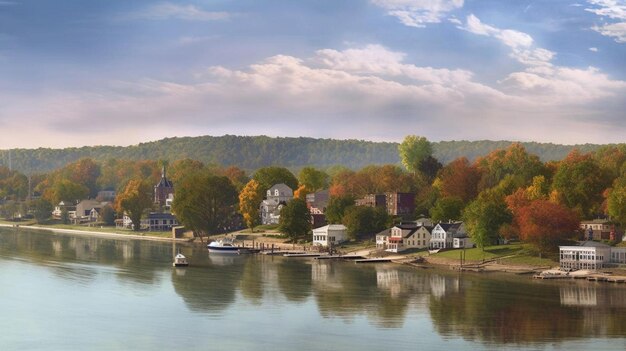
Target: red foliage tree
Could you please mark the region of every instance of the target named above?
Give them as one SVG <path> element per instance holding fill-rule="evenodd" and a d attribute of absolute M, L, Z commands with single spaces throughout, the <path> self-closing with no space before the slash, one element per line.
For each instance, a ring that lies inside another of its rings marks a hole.
<path fill-rule="evenodd" d="M 553 203 L 547 200 L 534 200 L 527 205 L 518 207 L 512 209 L 516 224 L 519 228 L 519 234 L 521 239 L 534 245 L 542 252 L 548 251 L 554 249 L 559 240 L 565 239 L 571 237 L 578 227 L 580 220 L 576 212 L 561 205 Z"/>
<path fill-rule="evenodd" d="M 442 197 L 456 197 L 461 198 L 465 204 L 476 197 L 478 193 L 477 188 L 480 178 L 480 174 L 476 167 L 472 166 L 464 156 L 456 159 L 441 169 L 438 175 L 438 187 L 441 193 Z"/>

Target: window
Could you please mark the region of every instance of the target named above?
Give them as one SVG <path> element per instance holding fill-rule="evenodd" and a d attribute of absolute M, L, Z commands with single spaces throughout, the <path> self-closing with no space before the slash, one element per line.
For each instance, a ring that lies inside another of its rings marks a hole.
<path fill-rule="evenodd" d="M 275 196 L 279 196 L 280 194 L 278 189 L 275 189 Z"/>

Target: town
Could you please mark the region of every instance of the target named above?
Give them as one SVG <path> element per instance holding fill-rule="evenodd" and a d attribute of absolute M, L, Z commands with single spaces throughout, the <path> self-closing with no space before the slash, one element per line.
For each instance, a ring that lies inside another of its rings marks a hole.
<path fill-rule="evenodd" d="M 443 165 L 433 157 L 432 144 L 425 138 L 410 135 L 397 147 L 402 165 L 369 165 L 357 171 L 339 166 L 323 170 L 308 166 L 300 169 L 297 176 L 285 167 L 272 166 L 256 169 L 250 178 L 242 168 L 207 165 L 189 158 L 172 161 L 133 161 L 113 159 L 100 163 L 86 157 L 50 173 L 26 175 L 6 167 L 0 167 L 1 213 L 6 222 L 15 224 L 139 233 L 148 236 L 200 239 L 231 233 L 263 233 L 281 237 L 285 242 L 302 244 L 319 251 L 369 244 L 371 254 L 432 254 L 457 249 L 475 249 L 488 253 L 492 246 L 513 243 L 523 248 L 524 255 L 551 259 L 564 270 L 599 269 L 626 264 L 626 247 L 621 247 L 626 211 L 626 176 L 623 172 L 626 152 L 622 146 L 606 146 L 592 153 L 573 151 L 562 161 L 543 162 L 516 142 L 471 161 L 462 157 Z"/>

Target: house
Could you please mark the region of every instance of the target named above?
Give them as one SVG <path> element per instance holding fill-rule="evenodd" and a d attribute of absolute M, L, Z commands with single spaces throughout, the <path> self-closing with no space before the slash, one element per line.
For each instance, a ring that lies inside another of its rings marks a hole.
<path fill-rule="evenodd" d="M 369 194 L 364 197 L 365 198 L 355 200 L 355 204 L 356 206 L 379 207 L 385 207 L 386 209 L 386 196 L 383 194 Z"/>
<path fill-rule="evenodd" d="M 52 212 L 52 215 L 56 218 L 61 218 L 63 211 L 67 211 L 67 212 L 69 216 L 71 212 L 71 218 L 75 217 L 76 205 L 75 203 L 71 202 L 66 202 L 62 201 L 57 204 Z"/>
<path fill-rule="evenodd" d="M 432 231 L 432 233 L 429 247 L 432 249 L 454 248 L 454 237 L 461 238 L 467 236 L 463 222 L 455 222 L 453 223 L 440 223 L 436 224 Z"/>
<path fill-rule="evenodd" d="M 470 236 L 464 235 L 465 236 L 453 237 L 453 248 L 457 249 L 468 248 L 472 248 L 476 245 L 475 244 Z"/>
<path fill-rule="evenodd" d="M 159 183 L 154 186 L 154 203 L 167 209 L 166 206 L 166 201 L 170 194 L 174 194 L 174 186 L 172 182 L 166 177 L 166 169 L 163 165 L 162 171 L 162 175 Z"/>
<path fill-rule="evenodd" d="M 319 228 L 313 229 L 313 245 L 327 247 L 338 244 L 344 242 L 348 240 L 347 229 L 344 225 L 338 224 L 331 224 Z"/>
<path fill-rule="evenodd" d="M 388 214 L 394 216 L 399 216 L 407 218 L 412 217 L 415 210 L 415 201 L 416 193 L 408 193 L 394 192 L 392 193 L 385 193 L 386 201 L 386 206 Z"/>
<path fill-rule="evenodd" d="M 390 252 L 398 252 L 413 248 L 424 248 L 428 247 L 431 236 L 432 227 L 423 226 L 412 223 L 400 224 L 391 228 L 386 250 Z"/>
<path fill-rule="evenodd" d="M 170 213 L 166 213 L 150 212 L 147 218 L 142 218 L 140 226 L 142 230 L 155 231 L 170 231 L 174 227 L 179 225 L 175 216 Z M 115 221 L 117 228 L 122 229 L 133 229 L 134 227 L 130 218 L 127 214 L 124 214 L 123 218 Z"/>
<path fill-rule="evenodd" d="M 170 213 L 163 213 L 151 212 L 146 219 L 142 220 L 142 227 L 146 226 L 149 231 L 171 231 L 173 227 L 178 226 L 179 224 L 175 216 Z"/>
<path fill-rule="evenodd" d="M 111 188 L 107 188 L 107 189 L 99 191 L 96 198 L 100 201 L 106 201 L 110 202 L 114 201 L 116 194 L 115 190 Z"/>
<path fill-rule="evenodd" d="M 564 269 L 571 269 L 575 270 L 580 269 L 586 269 L 595 270 L 603 267 L 610 262 L 611 256 L 611 246 L 602 243 L 591 241 L 587 241 L 578 246 L 559 246 L 560 267 Z"/>
<path fill-rule="evenodd" d="M 583 230 L 584 240 L 615 240 L 616 236 L 616 232 L 615 225 L 611 221 L 604 219 L 596 219 L 588 221 L 581 221 L 579 228 Z"/>
<path fill-rule="evenodd" d="M 390 228 L 384 230 L 380 232 L 375 235 L 376 241 L 376 248 L 379 250 L 386 250 L 388 245 L 391 230 Z"/>
<path fill-rule="evenodd" d="M 322 190 L 317 192 L 306 194 L 306 203 L 308 207 L 312 213 L 324 213 L 329 201 L 329 190 Z"/>
<path fill-rule="evenodd" d="M 293 191 L 290 187 L 283 183 L 278 183 L 266 191 L 266 198 L 260 205 L 261 222 L 263 225 L 274 224 L 278 224 L 280 217 L 280 211 L 284 205 L 293 199 Z"/>

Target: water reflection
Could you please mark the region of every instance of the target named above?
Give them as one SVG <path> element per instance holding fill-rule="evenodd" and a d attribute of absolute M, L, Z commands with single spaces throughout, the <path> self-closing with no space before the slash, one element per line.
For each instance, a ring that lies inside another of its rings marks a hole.
<path fill-rule="evenodd" d="M 302 317 L 351 324 L 363 318 L 376 328 L 402 329 L 427 316 L 432 325 L 420 325 L 420 331 L 433 329 L 444 339 L 460 338 L 487 344 L 542 347 L 543 345 L 585 338 L 622 338 L 626 333 L 626 286 L 575 281 L 559 282 L 535 281 L 526 276 L 460 274 L 450 271 L 421 270 L 395 265 L 358 265 L 351 262 L 338 262 L 253 255 L 210 255 L 203 246 L 179 246 L 167 243 L 65 236 L 20 230 L 0 230 L 0 259 L 29 261 L 49 269 L 55 277 L 74 284 L 89 285 L 102 276 L 110 276 L 126 288 L 154 291 L 162 286 L 173 287 L 173 296 L 195 315 L 219 319 L 229 317 L 234 311 L 248 308 L 257 311 L 265 309 L 284 310 L 314 306 L 316 314 Z M 186 268 L 171 268 L 172 256 L 179 250 L 190 259 L 191 266 Z"/>

